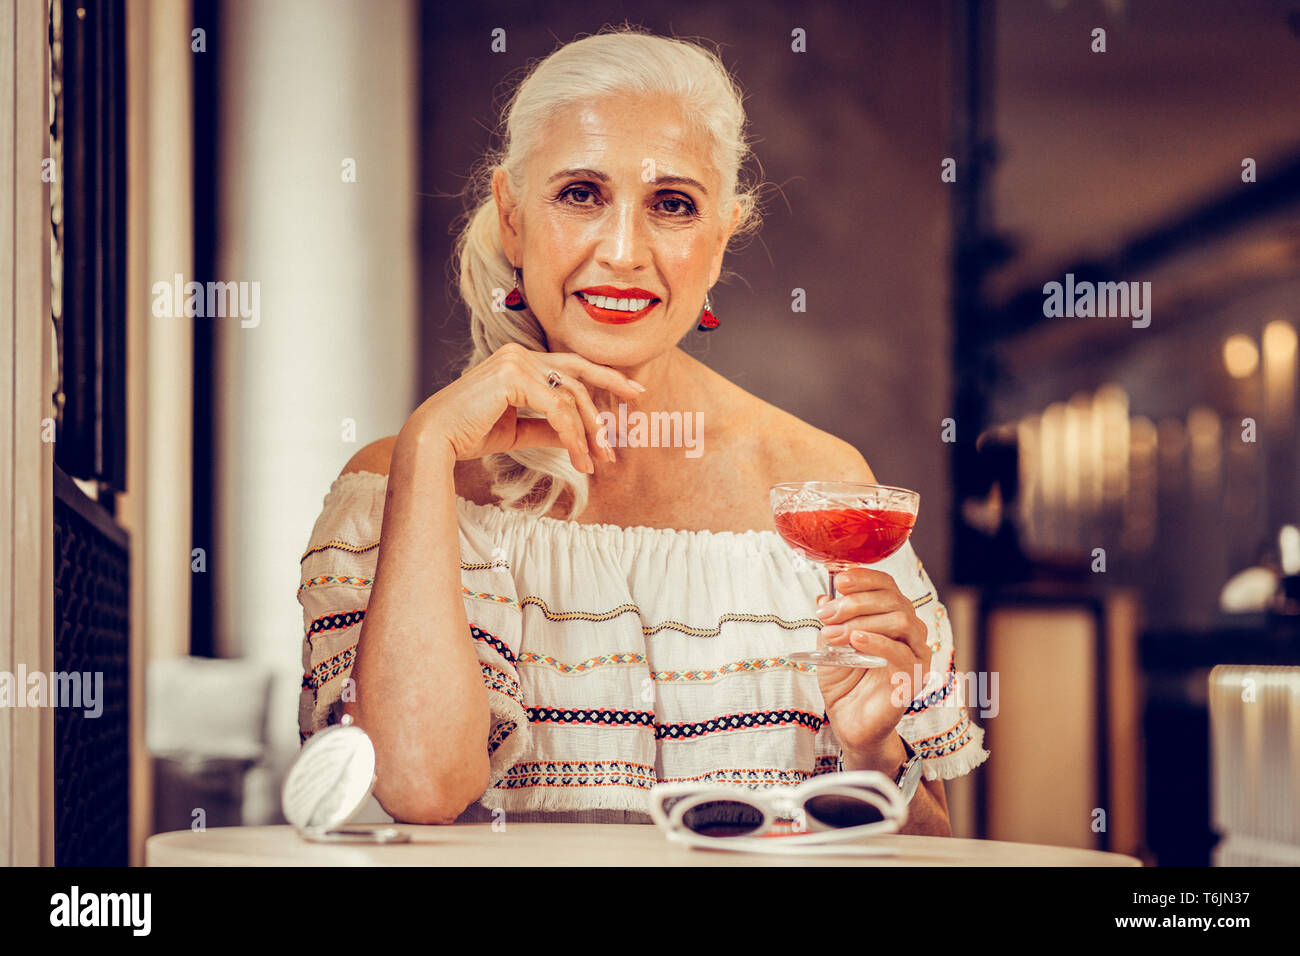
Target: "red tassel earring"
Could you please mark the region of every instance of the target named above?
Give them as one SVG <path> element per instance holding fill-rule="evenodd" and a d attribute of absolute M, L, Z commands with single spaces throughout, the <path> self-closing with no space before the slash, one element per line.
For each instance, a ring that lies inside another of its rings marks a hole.
<path fill-rule="evenodd" d="M 713 313 L 711 307 L 710 298 L 706 291 L 705 305 L 697 326 L 697 331 L 712 331 L 718 327 L 719 321 Z"/>
<path fill-rule="evenodd" d="M 522 271 L 516 267 L 515 272 L 515 286 L 507 295 L 504 301 L 505 308 L 514 311 L 521 311 L 527 307 L 522 295 L 519 287 L 522 280 Z"/>

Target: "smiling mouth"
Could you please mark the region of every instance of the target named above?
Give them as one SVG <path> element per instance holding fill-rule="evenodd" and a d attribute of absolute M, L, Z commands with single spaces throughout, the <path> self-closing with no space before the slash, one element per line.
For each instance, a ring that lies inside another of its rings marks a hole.
<path fill-rule="evenodd" d="M 657 298 L 633 297 L 613 297 L 579 291 L 574 293 L 590 316 L 598 321 L 610 324 L 621 324 L 638 320 L 647 314 L 661 301 Z"/>

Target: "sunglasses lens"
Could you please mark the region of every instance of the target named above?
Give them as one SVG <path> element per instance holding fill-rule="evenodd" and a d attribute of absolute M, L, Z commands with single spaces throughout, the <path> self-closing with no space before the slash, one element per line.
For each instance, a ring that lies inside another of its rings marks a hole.
<path fill-rule="evenodd" d="M 823 825 L 839 828 L 859 826 L 881 821 L 885 817 L 876 806 L 862 798 L 836 794 L 826 794 L 811 797 L 804 805 L 805 812 L 814 819 Z"/>
<path fill-rule="evenodd" d="M 682 819 L 683 825 L 696 834 L 714 837 L 742 836 L 753 833 L 762 827 L 764 820 L 763 813 L 756 807 L 742 802 L 726 800 L 718 800 L 702 803 L 687 810 Z"/>

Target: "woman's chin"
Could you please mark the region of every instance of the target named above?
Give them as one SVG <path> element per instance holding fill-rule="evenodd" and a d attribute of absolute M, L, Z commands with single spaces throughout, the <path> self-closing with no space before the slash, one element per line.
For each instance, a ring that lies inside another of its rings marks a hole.
<path fill-rule="evenodd" d="M 664 351 L 662 337 L 652 334 L 650 327 L 605 325 L 586 320 L 586 324 L 578 329 L 570 326 L 557 336 L 548 335 L 551 351 L 571 351 L 594 363 L 615 367 L 635 367 L 651 360 Z"/>

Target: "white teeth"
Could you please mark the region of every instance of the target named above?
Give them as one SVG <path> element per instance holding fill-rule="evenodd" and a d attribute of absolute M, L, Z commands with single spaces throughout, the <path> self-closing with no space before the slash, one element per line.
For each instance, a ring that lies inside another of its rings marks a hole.
<path fill-rule="evenodd" d="M 649 306 L 653 300 L 649 299 L 615 298 L 579 292 L 578 294 L 587 301 L 599 308 L 610 310 L 632 312 L 639 311 Z"/>

